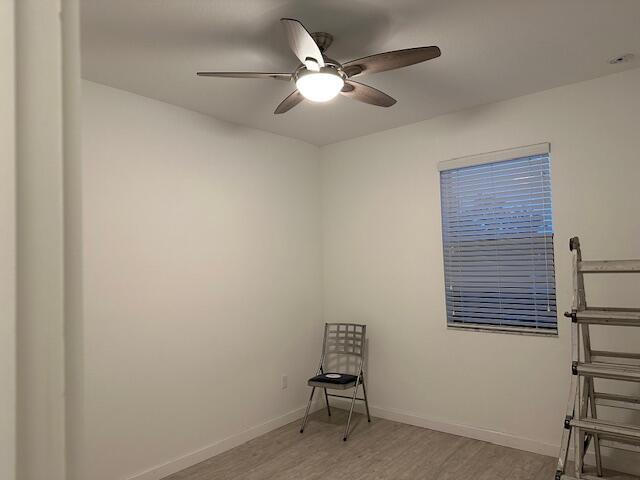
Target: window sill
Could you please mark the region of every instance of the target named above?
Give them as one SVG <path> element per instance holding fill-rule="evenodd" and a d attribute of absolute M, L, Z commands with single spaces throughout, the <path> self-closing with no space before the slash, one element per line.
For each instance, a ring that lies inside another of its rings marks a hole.
<path fill-rule="evenodd" d="M 461 324 L 447 324 L 447 330 L 472 331 L 492 333 L 512 334 L 519 335 L 542 337 L 558 337 L 558 330 L 554 329 L 542 330 L 538 329 L 515 327 L 485 326 L 474 324 L 463 325 Z"/>

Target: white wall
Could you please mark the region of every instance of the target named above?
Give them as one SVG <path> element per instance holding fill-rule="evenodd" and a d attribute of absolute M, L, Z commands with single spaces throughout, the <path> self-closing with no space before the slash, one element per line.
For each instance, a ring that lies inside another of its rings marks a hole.
<path fill-rule="evenodd" d="M 569 378 L 569 343 L 567 321 L 560 317 L 560 336 L 551 338 L 447 330 L 445 321 L 437 161 L 455 157 L 542 142 L 551 142 L 558 305 L 561 312 L 570 304 L 568 237 L 580 235 L 587 258 L 631 258 L 640 256 L 639 184 L 640 178 L 640 69 L 482 107 L 318 149 L 301 142 L 225 123 L 179 108 L 85 81 L 83 103 L 86 444 L 86 466 L 91 479 L 155 479 L 203 459 L 299 416 L 306 399 L 305 379 L 315 366 L 322 321 L 362 321 L 370 324 L 369 387 L 374 414 L 553 455 L 557 452 Z M 634 303 L 640 283 L 604 282 L 591 285 L 596 303 Z M 635 351 L 640 337 L 596 331 L 594 341 Z M 627 457 L 619 456 L 609 465 L 631 470 Z M 280 390 L 280 375 L 289 374 L 289 390 Z"/>
<path fill-rule="evenodd" d="M 16 250 L 15 185 L 16 181 L 15 168 L 16 155 L 15 146 L 15 63 L 14 8 L 13 1 L 0 2 L 0 387 L 0 479 L 15 480 L 16 460 L 16 301 Z"/>
<path fill-rule="evenodd" d="M 366 322 L 370 325 L 369 378 L 370 398 L 376 414 L 556 455 L 568 392 L 570 343 L 567 319 L 559 318 L 559 337 L 555 338 L 446 330 L 437 162 L 451 158 L 543 142 L 551 142 L 553 197 L 558 308 L 561 313 L 570 307 L 570 290 L 568 238 L 579 234 L 586 258 L 640 258 L 640 134 L 640 68 L 627 72 L 506 101 L 323 147 L 324 265 L 324 319 Z M 623 284 L 609 279 L 587 293 L 595 304 L 637 303 L 640 285 L 636 278 Z M 618 331 L 615 335 L 598 330 L 593 340 L 637 352 L 640 336 Z"/>
<path fill-rule="evenodd" d="M 86 450 L 87 479 L 125 479 L 146 471 L 140 478 L 158 478 L 300 415 L 307 393 L 303 382 L 316 365 L 321 331 L 321 250 L 318 148 L 310 144 L 222 122 L 173 106 L 89 82 L 83 82 L 84 233 Z M 281 374 L 288 374 L 289 389 L 281 390 Z"/>
<path fill-rule="evenodd" d="M 16 239 L 17 253 L 16 266 L 17 356 L 17 477 L 21 480 L 66 480 L 65 384 L 64 245 L 63 169 L 64 165 L 63 138 L 67 127 L 63 115 L 67 77 L 64 65 L 65 48 L 62 43 L 62 15 L 73 0 L 61 2 L 44 2 L 40 0 L 15 0 L 16 138 Z"/>
<path fill-rule="evenodd" d="M 84 370 L 83 300 L 82 261 L 82 151 L 80 147 L 82 140 L 82 79 L 80 75 L 80 7 L 79 0 L 61 0 L 60 22 L 62 26 L 62 118 L 64 126 L 62 134 L 62 146 L 64 158 L 63 176 L 64 230 L 64 296 L 65 410 L 65 430 L 66 480 L 84 480 L 88 478 L 82 470 L 85 444 L 83 423 L 84 415 Z"/>
<path fill-rule="evenodd" d="M 80 9 L 79 0 L 62 0 L 60 18 L 61 23 L 63 92 L 62 115 L 64 125 L 63 134 L 63 145 L 64 165 L 63 169 L 64 237 L 64 310 L 65 319 L 64 336 L 65 358 L 65 418 L 66 480 L 85 480 L 86 476 L 82 470 L 83 464 L 84 433 L 83 422 L 84 415 L 83 386 L 84 343 L 83 332 L 83 295 L 82 262 L 83 258 L 82 197 L 81 107 L 82 86 L 80 54 Z"/>

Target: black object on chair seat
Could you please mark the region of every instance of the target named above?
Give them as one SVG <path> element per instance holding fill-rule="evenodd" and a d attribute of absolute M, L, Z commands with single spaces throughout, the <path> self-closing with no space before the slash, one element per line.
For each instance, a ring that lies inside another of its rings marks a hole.
<path fill-rule="evenodd" d="M 341 385 L 352 383 L 356 382 L 357 376 L 355 375 L 345 374 L 336 374 L 341 377 L 337 378 L 326 377 L 329 375 L 337 375 L 334 373 L 331 372 L 318 375 L 309 379 L 309 382 L 314 382 L 327 383 Z"/>

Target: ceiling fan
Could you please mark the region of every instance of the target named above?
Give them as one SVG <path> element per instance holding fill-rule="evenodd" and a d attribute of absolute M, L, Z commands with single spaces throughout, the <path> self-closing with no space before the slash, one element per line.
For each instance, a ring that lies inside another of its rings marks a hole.
<path fill-rule="evenodd" d="M 326 56 L 325 52 L 333 41 L 332 35 L 324 32 L 309 33 L 300 21 L 288 18 L 282 18 L 281 23 L 283 27 L 290 47 L 298 59 L 302 62 L 293 73 L 227 72 L 197 72 L 198 76 L 238 78 L 269 78 L 288 81 L 295 80 L 296 90 L 284 99 L 275 110 L 275 114 L 285 113 L 305 99 L 315 102 L 326 102 L 340 94 L 353 99 L 376 106 L 389 107 L 395 104 L 396 100 L 388 95 L 370 86 L 351 80 L 356 76 L 396 69 L 426 61 L 440 56 L 442 51 L 436 46 L 418 47 L 381 53 L 346 62 L 342 64 Z"/>

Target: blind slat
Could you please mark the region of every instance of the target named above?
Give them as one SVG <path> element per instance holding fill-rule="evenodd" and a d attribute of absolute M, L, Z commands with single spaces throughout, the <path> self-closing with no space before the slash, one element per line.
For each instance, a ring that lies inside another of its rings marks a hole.
<path fill-rule="evenodd" d="M 443 250 L 447 316 L 449 325 L 456 324 L 549 330 L 556 328 L 557 316 L 556 303 L 549 156 L 537 154 L 528 157 L 440 171 Z"/>

